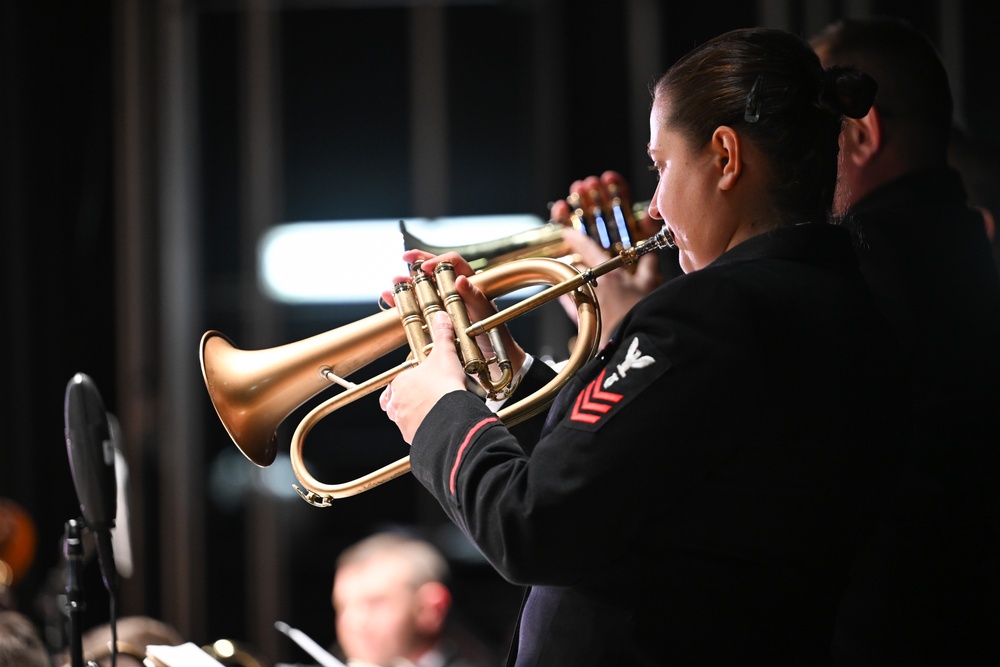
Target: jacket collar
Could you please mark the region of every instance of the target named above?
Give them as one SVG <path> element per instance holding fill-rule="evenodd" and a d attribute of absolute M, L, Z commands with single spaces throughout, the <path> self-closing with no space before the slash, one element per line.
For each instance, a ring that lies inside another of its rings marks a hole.
<path fill-rule="evenodd" d="M 865 215 L 874 211 L 879 213 L 912 206 L 926 206 L 926 193 L 934 193 L 936 201 L 966 201 L 967 194 L 960 175 L 955 169 L 945 166 L 920 169 L 906 174 L 874 190 L 857 202 L 849 211 L 849 215 Z M 922 195 L 914 198 L 914 193 Z"/>
<path fill-rule="evenodd" d="M 857 263 L 848 231 L 838 226 L 826 223 L 801 223 L 788 227 L 783 227 L 760 234 L 741 243 L 727 251 L 708 266 L 712 267 L 756 259 L 799 259 L 806 258 L 823 261 L 847 261 Z"/>

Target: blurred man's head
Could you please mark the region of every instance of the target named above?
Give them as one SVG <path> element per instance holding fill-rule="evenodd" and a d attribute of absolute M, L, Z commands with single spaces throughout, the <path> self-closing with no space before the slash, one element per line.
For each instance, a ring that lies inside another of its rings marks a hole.
<path fill-rule="evenodd" d="M 875 79 L 879 87 L 872 110 L 866 117 L 858 120 L 846 119 L 842 141 L 840 180 L 835 212 L 841 214 L 874 189 L 911 171 L 930 166 L 943 166 L 946 162 L 952 121 L 953 103 L 946 70 L 935 48 L 925 36 L 904 21 L 892 18 L 845 19 L 829 26 L 810 40 L 825 67 L 854 66 L 866 72 Z"/>
<path fill-rule="evenodd" d="M 117 619 L 115 626 L 118 650 L 114 662 L 117 667 L 143 667 L 147 645 L 164 645 L 175 646 L 183 643 L 182 636 L 173 626 L 153 618 L 145 616 L 128 616 Z M 84 661 L 96 663 L 100 667 L 110 667 L 112 663 L 111 652 L 111 625 L 106 623 L 87 630 L 81 638 Z M 53 663 L 58 667 L 71 667 L 71 657 L 68 651 L 64 651 Z"/>
<path fill-rule="evenodd" d="M 344 551 L 338 560 L 332 595 L 338 641 L 348 660 L 378 665 L 390 665 L 401 657 L 414 662 L 425 652 L 433 647 L 440 637 L 451 601 L 451 595 L 445 583 L 448 573 L 447 563 L 437 550 L 426 542 L 394 534 L 379 534 L 362 541 Z"/>
<path fill-rule="evenodd" d="M 39 631 L 29 618 L 19 612 L 9 610 L 0 612 L 0 667 L 46 667 L 50 664 L 48 654 L 41 640 Z"/>

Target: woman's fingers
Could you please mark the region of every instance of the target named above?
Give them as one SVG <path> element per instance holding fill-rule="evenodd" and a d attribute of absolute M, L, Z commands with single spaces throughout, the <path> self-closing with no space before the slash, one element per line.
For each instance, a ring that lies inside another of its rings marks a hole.
<path fill-rule="evenodd" d="M 395 422 L 404 440 L 410 444 L 416 432 L 428 413 L 442 396 L 455 390 L 464 390 L 466 377 L 454 345 L 448 343 L 453 339 L 453 325 L 446 313 L 438 312 L 430 324 L 438 341 L 421 365 L 399 373 L 380 395 L 380 405 L 390 419 Z"/>
<path fill-rule="evenodd" d="M 609 258 L 609 253 L 599 244 L 588 236 L 581 234 L 575 230 L 566 229 L 563 233 L 563 237 L 572 254 L 578 256 L 579 260 L 576 264 L 585 268 L 590 268 L 599 264 L 605 261 Z"/>

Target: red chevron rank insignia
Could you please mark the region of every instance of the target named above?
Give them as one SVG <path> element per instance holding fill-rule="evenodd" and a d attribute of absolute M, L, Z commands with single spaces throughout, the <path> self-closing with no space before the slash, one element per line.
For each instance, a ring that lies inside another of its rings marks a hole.
<path fill-rule="evenodd" d="M 609 350 L 603 367 L 597 376 L 580 391 L 573 404 L 562 417 L 566 425 L 578 429 L 592 431 L 597 429 L 668 370 L 671 364 L 643 333 L 632 336 L 616 349 Z"/>
<path fill-rule="evenodd" d="M 606 367 L 596 379 L 590 382 L 582 392 L 578 395 L 570 416 L 571 421 L 593 424 L 597 422 L 603 414 L 607 413 L 613 405 L 622 399 L 624 395 L 600 390 L 607 371 Z"/>

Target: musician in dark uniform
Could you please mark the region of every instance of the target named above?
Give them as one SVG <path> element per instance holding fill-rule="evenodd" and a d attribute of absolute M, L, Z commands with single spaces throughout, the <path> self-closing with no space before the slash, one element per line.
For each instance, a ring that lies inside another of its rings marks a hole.
<path fill-rule="evenodd" d="M 509 660 L 518 666 L 603 665 L 816 665 L 829 663 L 833 623 L 851 564 L 878 515 L 905 431 L 897 343 L 864 284 L 847 230 L 824 223 L 833 198 L 842 115 L 864 116 L 875 92 L 871 79 L 851 68 L 824 71 L 807 43 L 783 31 L 754 29 L 729 32 L 696 49 L 673 66 L 655 86 L 649 153 L 660 179 L 648 210 L 672 232 L 685 274 L 661 285 L 629 311 L 599 354 L 562 389 L 544 420 L 507 429 L 485 402 L 464 389 L 466 378 L 451 345 L 437 345 L 422 364 L 399 375 L 380 397 L 382 406 L 411 445 L 412 472 L 505 578 L 529 586 Z M 523 380 L 513 398 L 548 379 L 552 371 L 514 346 L 507 333 L 510 355 Z M 457 287 L 476 317 L 489 306 L 469 281 L 460 278 Z M 411 250 L 405 260 L 425 259 L 425 270 L 447 258 L 466 276 L 469 268 L 455 257 L 430 258 Z M 442 315 L 433 320 L 437 341 L 451 336 L 451 320 Z"/>
<path fill-rule="evenodd" d="M 824 64 L 862 67 L 879 82 L 879 92 L 870 114 L 844 124 L 841 176 L 834 207 L 864 235 L 857 256 L 877 302 L 894 327 L 912 372 L 912 420 L 917 425 L 894 498 L 870 546 L 852 574 L 853 582 L 844 601 L 835 646 L 837 664 L 852 667 L 888 665 L 996 665 L 1000 659 L 1000 452 L 996 421 L 1000 399 L 1000 285 L 980 212 L 970 209 L 962 177 L 946 164 L 953 105 L 946 69 L 931 42 L 908 23 L 890 17 L 836 21 L 811 40 Z"/>

